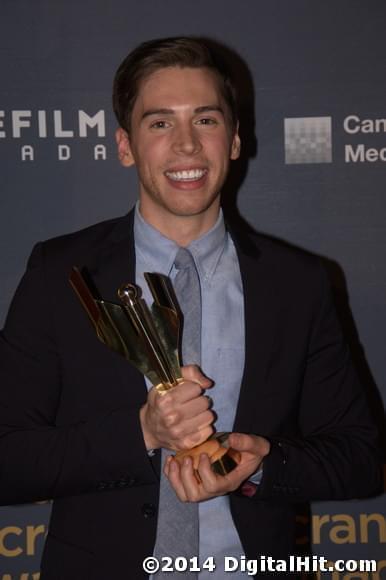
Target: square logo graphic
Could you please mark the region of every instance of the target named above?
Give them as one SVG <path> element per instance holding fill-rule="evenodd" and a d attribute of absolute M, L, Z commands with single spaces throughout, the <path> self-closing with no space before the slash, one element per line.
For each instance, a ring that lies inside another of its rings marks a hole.
<path fill-rule="evenodd" d="M 285 153 L 285 164 L 329 163 L 332 163 L 332 121 L 331 117 L 305 117 L 303 118 L 284 118 L 284 125 Z"/>

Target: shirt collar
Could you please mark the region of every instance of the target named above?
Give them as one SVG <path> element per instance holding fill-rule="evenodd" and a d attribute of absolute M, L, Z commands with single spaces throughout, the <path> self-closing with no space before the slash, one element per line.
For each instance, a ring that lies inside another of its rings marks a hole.
<path fill-rule="evenodd" d="M 144 262 L 148 271 L 158 272 L 166 275 L 170 275 L 179 246 L 172 240 L 166 237 L 144 220 L 139 210 L 139 202 L 137 202 L 135 207 L 134 226 L 134 234 L 136 251 Z M 187 249 L 192 253 L 201 281 L 209 281 L 213 275 L 226 243 L 226 232 L 222 210 L 220 209 L 218 219 L 212 228 L 202 236 L 190 244 Z"/>
<path fill-rule="evenodd" d="M 135 207 L 134 224 L 134 232 L 135 248 L 136 252 L 144 263 L 148 271 L 169 275 L 173 265 L 178 248 L 178 245 L 172 240 L 162 235 L 159 231 L 144 220 L 139 210 L 139 202 L 137 202 Z"/>
<path fill-rule="evenodd" d="M 220 209 L 219 215 L 216 222 L 212 228 L 201 237 L 191 243 L 188 247 L 193 256 L 201 281 L 210 281 L 216 269 L 217 265 L 224 250 L 226 242 L 226 232 L 222 210 Z"/>

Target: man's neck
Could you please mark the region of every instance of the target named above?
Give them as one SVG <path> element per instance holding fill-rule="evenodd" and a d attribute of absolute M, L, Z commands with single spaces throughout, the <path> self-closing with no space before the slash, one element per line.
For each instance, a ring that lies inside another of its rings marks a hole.
<path fill-rule="evenodd" d="M 218 218 L 220 208 L 219 206 L 211 208 L 201 214 L 189 216 L 185 216 L 175 215 L 168 212 L 159 212 L 155 213 L 146 211 L 146 205 L 144 208 L 140 202 L 139 210 L 144 220 L 157 230 L 164 236 L 172 240 L 181 247 L 187 247 L 193 241 L 200 238 L 214 226 Z"/>

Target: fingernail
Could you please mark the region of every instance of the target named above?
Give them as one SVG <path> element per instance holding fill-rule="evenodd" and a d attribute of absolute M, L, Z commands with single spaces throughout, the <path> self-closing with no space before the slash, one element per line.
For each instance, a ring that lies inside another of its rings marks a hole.
<path fill-rule="evenodd" d="M 211 408 L 213 405 L 213 401 L 212 397 L 211 397 L 207 395 L 204 396 L 208 399 L 209 408 Z"/>

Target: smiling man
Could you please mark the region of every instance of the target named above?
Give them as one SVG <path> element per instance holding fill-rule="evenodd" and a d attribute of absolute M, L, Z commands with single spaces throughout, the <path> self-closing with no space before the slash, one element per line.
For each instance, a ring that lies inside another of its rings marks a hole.
<path fill-rule="evenodd" d="M 207 68 L 193 68 L 170 66 L 156 71 L 142 80 L 141 87 L 133 108 L 129 131 L 122 128 L 117 130 L 118 151 L 122 163 L 127 166 L 136 164 L 140 185 L 140 211 L 145 220 L 168 237 L 185 246 L 205 233 L 215 224 L 219 214 L 220 192 L 228 171 L 229 161 L 238 157 L 240 150 L 240 141 L 237 131 L 237 124 L 232 122 L 229 107 L 219 88 L 220 81 L 215 72 Z"/>
<path fill-rule="evenodd" d="M 284 560 L 294 551 L 295 503 L 303 501 L 360 497 L 376 492 L 380 481 L 375 430 L 341 334 L 324 271 L 316 259 L 260 236 L 233 229 L 223 218 L 219 198 L 231 163 L 240 153 L 235 86 L 215 51 L 199 38 L 172 38 L 145 42 L 128 55 L 117 71 L 114 84 L 114 108 L 119 125 L 116 135 L 119 159 L 125 167 L 136 166 L 139 184 L 139 201 L 128 215 L 36 246 L 13 303 L 0 342 L 0 452 L 1 462 L 0 495 L 3 504 L 55 498 L 42 566 L 41 580 L 98 580 L 147 577 L 156 567 L 143 569 L 143 561 L 154 554 L 161 562 L 160 576 L 223 580 L 225 558 L 258 558 L 261 554 Z M 117 288 L 126 280 L 136 281 L 150 300 L 143 272 L 154 271 L 168 275 L 180 293 L 184 313 L 183 382 L 162 397 L 134 368 L 97 341 L 69 285 L 68 276 L 73 263 L 86 267 L 102 297 L 114 301 Z M 208 455 L 201 454 L 196 472 L 189 457 L 180 464 L 170 456 L 173 450 L 186 450 L 205 441 L 215 431 L 230 431 L 230 445 L 241 453 L 239 464 L 224 477 L 213 473 Z M 231 574 L 235 580 L 248 574 L 241 568 Z M 170 572 L 178 555 L 181 572 Z"/>

